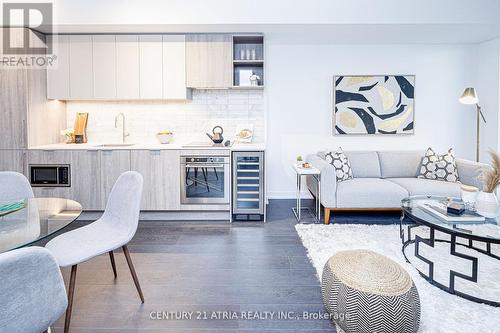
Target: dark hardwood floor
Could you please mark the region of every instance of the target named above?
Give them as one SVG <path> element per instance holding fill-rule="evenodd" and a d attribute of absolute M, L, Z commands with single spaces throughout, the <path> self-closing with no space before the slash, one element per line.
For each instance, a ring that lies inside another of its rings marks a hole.
<path fill-rule="evenodd" d="M 128 245 L 145 297 L 145 304 L 141 303 L 122 252 L 116 251 L 115 256 L 118 277 L 114 279 L 108 253 L 78 266 L 77 280 L 71 325 L 71 332 L 313 332 L 335 332 L 334 326 L 326 319 L 308 320 L 301 318 L 303 313 L 324 313 L 319 282 L 294 227 L 295 221 L 289 209 L 294 201 L 277 200 L 271 202 L 268 209 L 268 223 L 240 222 L 231 224 L 224 222 L 141 222 L 136 235 Z M 182 318 L 155 320 L 150 316 L 158 316 L 157 312 L 186 317 Z M 62 317 L 53 327 L 52 332 L 62 332 L 63 322 Z M 63 273 L 67 285 L 70 268 L 64 268 Z M 243 312 L 248 319 L 241 319 Z M 224 315 L 233 317 L 228 320 Z"/>

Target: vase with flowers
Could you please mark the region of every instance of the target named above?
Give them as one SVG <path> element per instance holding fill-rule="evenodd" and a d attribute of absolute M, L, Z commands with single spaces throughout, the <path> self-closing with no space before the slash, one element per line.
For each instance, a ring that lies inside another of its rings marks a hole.
<path fill-rule="evenodd" d="M 479 192 L 477 198 L 475 207 L 478 213 L 488 218 L 494 218 L 498 216 L 499 210 L 499 205 L 497 197 L 495 193 L 497 189 L 500 184 L 500 154 L 494 151 L 490 151 L 491 161 L 491 168 L 482 174 L 482 179 L 484 183 L 483 191 Z"/>
<path fill-rule="evenodd" d="M 68 129 L 61 130 L 60 134 L 64 136 L 65 138 L 65 143 L 69 144 L 75 142 L 74 129 L 72 128 L 66 128 Z"/>

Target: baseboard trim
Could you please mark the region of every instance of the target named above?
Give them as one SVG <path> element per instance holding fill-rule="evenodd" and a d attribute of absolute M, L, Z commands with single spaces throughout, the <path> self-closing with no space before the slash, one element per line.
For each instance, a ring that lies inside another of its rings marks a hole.
<path fill-rule="evenodd" d="M 139 219 L 142 221 L 196 221 L 202 220 L 215 221 L 225 221 L 229 222 L 231 217 L 229 211 L 141 211 Z M 104 212 L 101 211 L 83 211 L 77 221 L 94 221 L 100 218 Z"/>

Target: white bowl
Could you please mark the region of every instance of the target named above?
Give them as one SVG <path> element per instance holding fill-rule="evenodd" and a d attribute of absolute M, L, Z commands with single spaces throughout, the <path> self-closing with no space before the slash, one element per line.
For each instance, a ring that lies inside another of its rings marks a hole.
<path fill-rule="evenodd" d="M 160 143 L 163 144 L 168 144 L 172 141 L 173 137 L 173 134 L 157 134 L 156 136 Z"/>

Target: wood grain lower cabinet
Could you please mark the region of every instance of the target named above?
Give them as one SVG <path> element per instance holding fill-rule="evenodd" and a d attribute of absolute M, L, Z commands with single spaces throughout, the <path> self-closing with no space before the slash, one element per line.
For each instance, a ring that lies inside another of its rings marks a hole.
<path fill-rule="evenodd" d="M 180 152 L 177 150 L 131 150 L 131 169 L 136 171 L 142 174 L 144 181 L 141 209 L 146 210 L 180 210 Z"/>
<path fill-rule="evenodd" d="M 25 154 L 24 150 L 0 150 L 0 171 L 12 171 L 22 173 L 24 173 L 24 154 Z"/>
<path fill-rule="evenodd" d="M 114 184 L 118 178 L 122 173 L 130 170 L 131 154 L 130 150 L 104 150 L 100 152 L 100 177 L 101 183 L 100 187 L 101 205 L 102 209 L 104 209 Z"/>
<path fill-rule="evenodd" d="M 81 203 L 84 210 L 98 210 L 102 209 L 101 190 L 101 179 L 99 171 L 100 164 L 99 157 L 99 151 L 88 151 L 84 150 L 78 151 L 76 150 L 71 152 L 71 199 L 75 200 Z"/>

